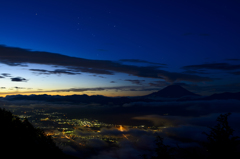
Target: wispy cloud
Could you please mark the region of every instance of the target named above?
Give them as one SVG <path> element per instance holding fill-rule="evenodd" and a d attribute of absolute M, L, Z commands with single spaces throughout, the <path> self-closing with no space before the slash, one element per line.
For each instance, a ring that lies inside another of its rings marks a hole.
<path fill-rule="evenodd" d="M 150 86 L 159 87 L 163 87 L 168 85 L 171 84 L 165 81 L 153 81 L 155 82 L 150 82 L 149 84 Z"/>
<path fill-rule="evenodd" d="M 42 74 L 48 75 L 53 74 L 60 74 L 75 75 L 79 74 L 81 73 L 72 72 L 71 70 L 63 69 L 56 69 L 53 71 L 46 70 L 42 69 L 30 69 L 28 70 L 35 72 L 33 73 Z"/>
<path fill-rule="evenodd" d="M 128 81 L 132 83 L 133 84 L 143 85 L 142 84 L 142 82 L 146 81 L 144 80 L 133 80 L 127 79 L 124 81 Z"/>
<path fill-rule="evenodd" d="M 103 52 L 107 52 L 109 50 L 103 49 L 97 49 L 98 51 Z"/>
<path fill-rule="evenodd" d="M 232 58 L 234 59 L 227 59 L 225 60 L 232 61 L 240 61 L 240 59 L 236 58 Z"/>
<path fill-rule="evenodd" d="M 11 74 L 7 73 L 2 73 L 1 75 L 5 77 L 11 77 Z"/>
<path fill-rule="evenodd" d="M 63 89 L 51 90 L 51 92 L 78 92 L 93 91 L 101 91 L 108 90 L 123 91 L 139 91 L 144 90 L 145 92 L 145 88 L 144 88 L 137 86 L 119 86 L 115 87 L 103 87 L 87 88 L 77 88 Z M 148 90 L 153 90 L 150 88 L 148 88 Z M 152 89 L 155 90 L 155 88 Z"/>
<path fill-rule="evenodd" d="M 20 77 L 15 77 L 10 79 L 12 80 L 10 81 L 17 82 L 27 82 L 28 80 L 24 78 Z"/>
<path fill-rule="evenodd" d="M 192 65 L 190 65 L 182 67 L 183 69 L 190 70 L 206 69 L 221 70 L 233 70 L 240 69 L 240 65 L 234 65 L 227 63 L 210 63 L 208 64 Z"/>
<path fill-rule="evenodd" d="M 164 66 L 167 64 L 160 63 L 156 63 L 143 60 L 135 59 L 122 59 L 118 61 L 125 62 L 139 63 L 143 63 L 156 65 L 160 65 Z"/>

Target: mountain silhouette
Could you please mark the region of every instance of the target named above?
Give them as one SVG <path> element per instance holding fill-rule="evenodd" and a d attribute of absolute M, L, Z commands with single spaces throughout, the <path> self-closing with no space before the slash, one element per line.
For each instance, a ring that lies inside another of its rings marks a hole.
<path fill-rule="evenodd" d="M 179 85 L 170 85 L 157 92 L 155 92 L 145 96 L 146 97 L 154 97 L 171 98 L 180 98 L 186 96 L 201 96 L 197 94 L 191 92 Z"/>
<path fill-rule="evenodd" d="M 2 157 L 7 158 L 23 158 L 27 159 L 34 158 L 47 158 L 70 159 L 76 159 L 76 157 L 65 154 L 63 152 L 60 148 L 58 148 L 54 142 L 51 137 L 46 135 L 43 130 L 33 127 L 33 125 L 26 119 L 22 120 L 21 122 L 20 118 L 14 115 L 9 111 L 0 108 L 0 122 L 1 130 L 0 134 L 1 138 L 1 153 Z"/>
<path fill-rule="evenodd" d="M 225 92 L 223 93 L 213 94 L 213 95 L 203 98 L 203 100 L 212 100 L 216 99 L 221 100 L 233 99 L 240 100 L 240 92 L 234 93 L 229 92 Z"/>

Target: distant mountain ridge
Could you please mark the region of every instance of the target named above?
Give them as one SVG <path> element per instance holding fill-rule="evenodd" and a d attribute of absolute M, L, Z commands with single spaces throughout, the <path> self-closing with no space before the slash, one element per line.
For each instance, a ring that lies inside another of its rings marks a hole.
<path fill-rule="evenodd" d="M 145 96 L 146 97 L 154 97 L 171 98 L 180 98 L 186 96 L 201 96 L 197 94 L 191 92 L 179 85 L 171 85 L 169 86 L 168 86 L 159 91 L 155 92 Z"/>
<path fill-rule="evenodd" d="M 231 99 L 235 99 L 240 100 L 240 92 L 235 93 L 225 92 L 224 93 L 220 93 L 211 95 L 207 97 L 203 98 L 203 100 L 212 100 L 216 99 L 221 100 Z"/>
<path fill-rule="evenodd" d="M 71 95 L 67 96 L 51 95 L 44 94 L 40 95 L 12 95 L 0 98 L 0 103 L 4 105 L 5 104 L 11 103 L 11 101 L 39 101 L 48 103 L 63 104 L 74 104 L 78 105 L 85 104 L 105 105 L 114 106 L 118 105 L 119 106 L 123 105 L 127 103 L 138 102 L 153 102 L 157 100 L 158 102 L 167 100 L 178 101 L 182 101 L 205 100 L 226 100 L 231 99 L 240 100 L 240 92 L 234 93 L 227 92 L 223 93 L 213 94 L 209 96 L 202 96 L 194 93 L 186 89 L 179 85 L 170 85 L 158 91 L 144 96 L 128 97 L 110 97 L 99 95 L 87 96 L 89 95 Z"/>
<path fill-rule="evenodd" d="M 132 98 L 124 97 L 116 97 L 116 98 L 99 95 L 97 95 L 89 96 L 85 94 L 83 95 L 71 95 L 67 96 L 51 95 L 44 94 L 42 95 L 16 95 L 6 96 L 5 99 L 13 101 L 16 100 L 25 101 L 23 100 L 38 101 L 42 101 L 51 103 L 66 104 L 81 104 L 85 103 L 86 104 L 97 103 L 103 105 L 122 105 L 126 103 L 135 102 L 136 100 L 136 99 Z M 138 101 L 143 101 L 147 102 L 151 100 L 141 98 L 143 99 L 137 99 L 137 102 Z"/>

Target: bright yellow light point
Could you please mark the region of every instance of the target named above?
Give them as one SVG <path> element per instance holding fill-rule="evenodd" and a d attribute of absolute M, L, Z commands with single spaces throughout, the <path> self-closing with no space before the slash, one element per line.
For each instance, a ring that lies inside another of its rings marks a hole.
<path fill-rule="evenodd" d="M 122 125 L 119 125 L 119 131 L 124 132 L 122 131 L 126 131 L 125 130 Z M 125 134 L 121 134 L 127 139 L 128 139 L 126 135 Z"/>
<path fill-rule="evenodd" d="M 124 131 L 122 126 L 121 124 L 119 130 L 122 131 Z"/>

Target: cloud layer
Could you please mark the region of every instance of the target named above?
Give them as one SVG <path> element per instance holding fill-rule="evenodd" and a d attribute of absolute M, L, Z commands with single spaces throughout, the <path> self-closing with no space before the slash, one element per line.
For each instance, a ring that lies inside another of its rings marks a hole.
<path fill-rule="evenodd" d="M 77 73 L 70 71 L 72 70 L 62 69 L 56 69 L 53 71 L 46 70 L 42 69 L 30 69 L 28 70 L 35 72 L 33 73 L 42 74 L 48 75 L 53 74 L 61 74 L 74 75 L 79 74 L 81 73 Z"/>
<path fill-rule="evenodd" d="M 194 65 L 184 66 L 183 69 L 190 70 L 188 69 L 192 70 L 205 69 L 221 70 L 235 70 L 240 69 L 240 65 L 234 65 L 226 63 L 209 63 L 211 64 L 206 64 Z"/>
<path fill-rule="evenodd" d="M 29 50 L 20 48 L 10 47 L 0 45 L 0 62 L 10 66 L 22 66 L 26 67 L 28 63 L 43 64 L 47 65 L 60 66 L 66 67 L 68 70 L 61 71 L 57 71 L 52 72 L 45 70 L 38 70 L 36 69 L 31 71 L 37 71 L 40 73 L 61 73 L 70 74 L 73 72 L 82 72 L 98 74 L 102 74 L 113 75 L 118 72 L 119 73 L 124 73 L 140 77 L 152 78 L 163 79 L 169 82 L 180 81 L 198 82 L 207 81 L 212 81 L 212 79 L 208 77 L 202 77 L 202 76 L 186 74 L 182 73 L 170 72 L 163 70 L 158 69 L 162 66 L 143 66 L 125 65 L 120 63 L 107 60 L 93 60 L 75 57 L 72 57 L 60 54 L 55 53 L 34 51 Z M 147 61 L 142 61 L 145 62 Z"/>
<path fill-rule="evenodd" d="M 10 79 L 12 80 L 10 81 L 17 82 L 27 82 L 28 80 L 24 78 L 20 77 L 15 77 Z"/>
<path fill-rule="evenodd" d="M 122 59 L 118 61 L 125 62 L 138 63 L 143 63 L 156 65 L 160 65 L 164 66 L 167 64 L 157 63 L 151 62 L 143 60 L 135 59 Z"/>

